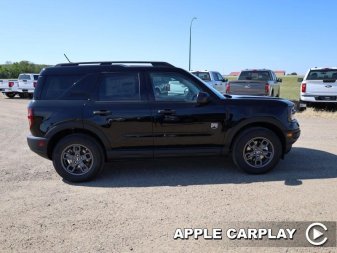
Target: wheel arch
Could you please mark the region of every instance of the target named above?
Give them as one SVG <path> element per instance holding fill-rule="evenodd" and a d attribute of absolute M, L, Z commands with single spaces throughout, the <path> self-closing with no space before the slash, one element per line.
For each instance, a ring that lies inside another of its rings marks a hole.
<path fill-rule="evenodd" d="M 71 129 L 67 129 L 61 130 L 53 135 L 49 141 L 48 142 L 47 152 L 48 158 L 52 160 L 52 154 L 55 147 L 58 142 L 64 137 L 69 135 L 78 133 L 90 136 L 98 142 L 104 152 L 104 160 L 106 161 L 107 159 L 106 148 L 103 142 L 99 137 L 98 135 L 93 132 L 86 129 L 78 128 L 75 128 Z"/>
<path fill-rule="evenodd" d="M 250 128 L 258 127 L 261 128 L 265 128 L 270 130 L 275 133 L 278 138 L 280 139 L 282 147 L 282 159 L 284 155 L 286 150 L 286 138 L 281 128 L 275 124 L 274 124 L 270 122 L 251 122 L 240 127 L 238 130 L 231 134 L 231 138 L 227 141 L 227 152 L 232 152 L 233 147 L 236 140 L 239 135 L 244 131 Z"/>

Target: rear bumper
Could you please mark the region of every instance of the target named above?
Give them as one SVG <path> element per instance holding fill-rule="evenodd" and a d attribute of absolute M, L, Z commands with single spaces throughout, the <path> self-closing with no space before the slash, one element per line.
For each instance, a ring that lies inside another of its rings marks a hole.
<path fill-rule="evenodd" d="M 320 94 L 314 94 L 316 95 L 310 94 L 301 94 L 300 99 L 302 102 L 317 103 L 337 103 L 337 95 L 335 94 L 324 94 L 326 95 Z"/>
<path fill-rule="evenodd" d="M 293 144 L 297 141 L 300 136 L 301 133 L 299 124 L 297 120 L 293 120 L 290 124 L 290 126 L 288 130 L 287 129 L 286 138 L 285 153 L 288 153 L 291 149 Z"/>
<path fill-rule="evenodd" d="M 3 93 L 17 93 L 19 92 L 15 89 L 1 88 L 0 91 Z"/>
<path fill-rule="evenodd" d="M 50 159 L 48 156 L 48 149 L 47 151 L 48 143 L 48 139 L 41 137 L 37 137 L 30 135 L 28 136 L 27 137 L 27 142 L 30 149 L 37 154 L 45 158 Z"/>
<path fill-rule="evenodd" d="M 21 88 L 17 90 L 17 92 L 22 93 L 34 93 L 34 89 L 23 89 L 25 88 L 21 89 Z"/>

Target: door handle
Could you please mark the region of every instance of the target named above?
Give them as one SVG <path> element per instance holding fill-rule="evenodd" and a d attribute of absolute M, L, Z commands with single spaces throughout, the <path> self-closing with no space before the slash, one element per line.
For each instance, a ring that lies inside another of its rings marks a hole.
<path fill-rule="evenodd" d="M 162 110 L 158 110 L 158 114 L 163 115 L 171 115 L 176 114 L 176 111 L 174 110 L 168 109 L 164 109 Z"/>
<path fill-rule="evenodd" d="M 93 111 L 94 116 L 95 115 L 106 116 L 111 114 L 111 111 L 107 110 L 96 110 L 98 111 Z"/>

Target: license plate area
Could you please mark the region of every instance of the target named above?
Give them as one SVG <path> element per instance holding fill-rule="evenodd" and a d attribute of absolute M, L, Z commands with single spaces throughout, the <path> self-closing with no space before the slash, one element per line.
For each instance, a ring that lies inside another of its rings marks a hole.
<path fill-rule="evenodd" d="M 337 100 L 337 96 L 319 96 L 315 98 L 317 99 L 315 100 L 324 101 L 335 101 Z"/>

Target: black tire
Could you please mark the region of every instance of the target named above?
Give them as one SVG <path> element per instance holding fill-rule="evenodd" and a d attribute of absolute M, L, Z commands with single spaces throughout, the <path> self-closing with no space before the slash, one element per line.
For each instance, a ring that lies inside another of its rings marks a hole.
<path fill-rule="evenodd" d="M 16 94 L 14 93 L 6 93 L 5 95 L 9 98 L 14 98 Z"/>
<path fill-rule="evenodd" d="M 26 98 L 26 95 L 23 93 L 19 93 L 19 97 L 22 98 Z"/>
<path fill-rule="evenodd" d="M 103 167 L 104 163 L 104 155 L 103 150 L 99 143 L 95 139 L 90 136 L 83 134 L 73 134 L 64 137 L 57 143 L 53 151 L 52 156 L 53 164 L 56 171 L 63 179 L 72 182 L 82 182 L 91 180 L 95 178 L 101 171 Z M 76 154 L 75 150 L 70 147 L 78 147 L 79 152 Z M 84 165 L 88 168 L 83 170 Z M 92 159 L 88 158 L 92 155 Z M 73 168 L 73 172 L 69 171 Z M 65 156 L 68 156 L 66 160 Z M 85 159 L 84 156 L 87 158 L 89 159 Z M 78 160 L 76 160 L 76 155 Z"/>
<path fill-rule="evenodd" d="M 269 171 L 275 167 L 278 163 L 280 159 L 282 152 L 282 145 L 280 140 L 276 134 L 272 131 L 268 129 L 264 128 L 254 127 L 246 130 L 239 134 L 236 139 L 232 151 L 232 157 L 234 162 L 236 166 L 251 174 L 260 174 L 265 173 Z M 270 143 L 263 148 L 262 142 L 263 144 Z M 255 149 L 250 148 L 252 143 Z M 259 163 L 260 160 L 262 164 L 256 164 Z"/>

